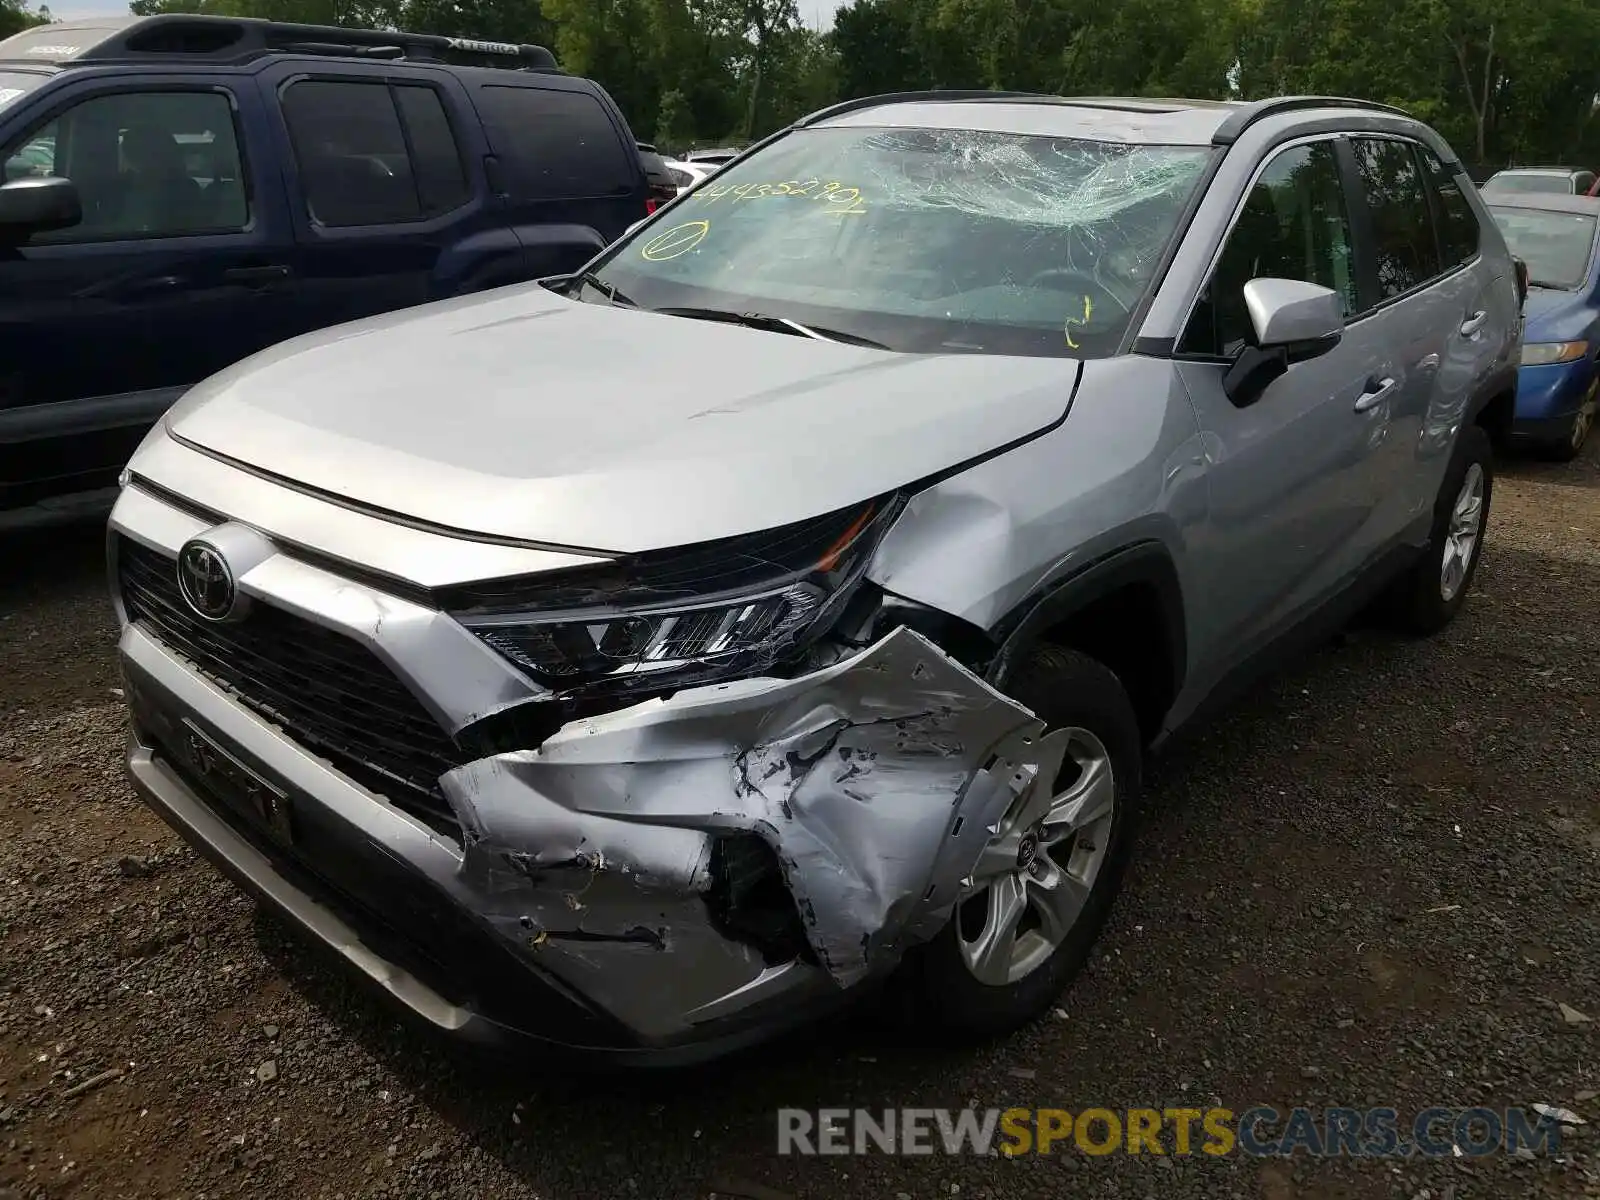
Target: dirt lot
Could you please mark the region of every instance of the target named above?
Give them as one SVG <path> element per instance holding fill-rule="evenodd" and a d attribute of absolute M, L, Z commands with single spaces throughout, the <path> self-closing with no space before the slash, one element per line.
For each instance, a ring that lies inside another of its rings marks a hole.
<path fill-rule="evenodd" d="M 119 772 L 124 725 L 96 531 L 5 543 L 0 561 L 0 1199 L 75 1197 L 678 1197 L 1188 1196 L 1256 1199 L 1600 1195 L 1600 741 L 1600 446 L 1573 467 L 1510 466 L 1496 493 L 1490 548 L 1464 619 L 1432 644 L 1357 633 L 1261 691 L 1227 718 L 1188 735 L 1157 764 L 1136 867 L 1096 961 L 1046 1024 L 995 1048 L 960 1053 L 909 1046 L 865 1016 L 693 1075 L 616 1080 L 480 1064 L 411 1031 L 286 936 L 135 803 Z M 774 1151 L 777 1107 L 1199 1105 L 1429 1105 L 1556 1103 L 1590 1117 L 1553 1161 L 1322 1162 L 1127 1158 L 779 1158 Z M 79 1086 L 114 1068 L 123 1074 L 84 1091 Z"/>

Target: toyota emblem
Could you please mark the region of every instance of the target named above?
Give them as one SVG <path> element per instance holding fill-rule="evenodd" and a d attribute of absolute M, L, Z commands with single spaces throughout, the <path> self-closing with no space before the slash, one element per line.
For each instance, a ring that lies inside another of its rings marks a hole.
<path fill-rule="evenodd" d="M 216 549 L 203 541 L 192 541 L 183 546 L 177 561 L 177 578 L 181 594 L 192 610 L 204 619 L 211 621 L 225 621 L 234 613 L 236 598 L 235 582 L 227 563 Z"/>

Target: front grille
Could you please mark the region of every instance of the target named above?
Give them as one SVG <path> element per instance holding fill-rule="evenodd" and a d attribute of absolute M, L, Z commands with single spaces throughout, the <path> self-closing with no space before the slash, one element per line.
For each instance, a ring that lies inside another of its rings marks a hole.
<path fill-rule="evenodd" d="M 126 538 L 118 538 L 117 557 L 120 589 L 129 617 L 193 663 L 242 702 L 354 780 L 443 831 L 458 834 L 457 821 L 438 784 L 438 776 L 468 760 L 407 687 L 375 656 L 355 640 L 276 608 L 257 604 L 242 621 L 217 625 L 201 620 L 181 599 L 173 559 Z"/>

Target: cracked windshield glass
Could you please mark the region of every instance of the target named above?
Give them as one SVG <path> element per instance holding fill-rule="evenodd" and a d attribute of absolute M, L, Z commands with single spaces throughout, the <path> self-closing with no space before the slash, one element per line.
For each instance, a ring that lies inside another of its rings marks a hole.
<path fill-rule="evenodd" d="M 584 297 L 603 304 L 609 298 L 649 308 L 713 310 L 728 317 L 798 322 L 825 336 L 864 341 L 901 351 L 1092 357 L 1114 354 L 1206 162 L 1208 150 L 990 132 L 909 128 L 833 128 L 801 131 L 706 181 L 646 228 L 617 246 L 597 272 L 609 290 L 585 290 Z"/>

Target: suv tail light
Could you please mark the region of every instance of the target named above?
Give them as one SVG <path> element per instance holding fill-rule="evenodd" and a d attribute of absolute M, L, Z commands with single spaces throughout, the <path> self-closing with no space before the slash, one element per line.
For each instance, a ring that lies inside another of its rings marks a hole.
<path fill-rule="evenodd" d="M 653 215 L 659 206 L 658 200 L 653 196 L 647 198 L 645 204 L 646 216 Z"/>

